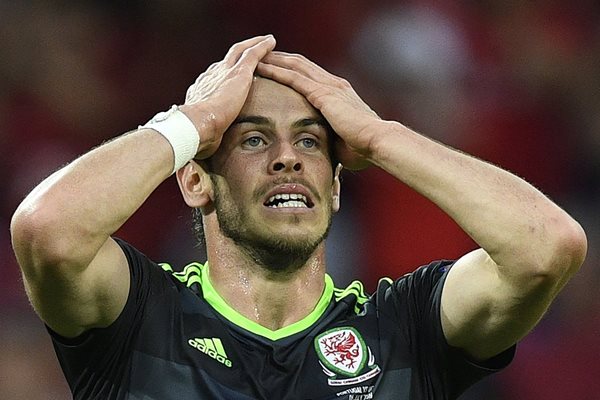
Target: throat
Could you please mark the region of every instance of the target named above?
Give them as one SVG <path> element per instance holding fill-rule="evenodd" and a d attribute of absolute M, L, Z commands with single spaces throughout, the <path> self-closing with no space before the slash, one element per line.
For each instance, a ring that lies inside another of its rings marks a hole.
<path fill-rule="evenodd" d="M 217 289 L 228 304 L 239 313 L 250 320 L 272 331 L 279 330 L 302 320 L 308 316 L 315 308 L 324 292 L 325 280 L 323 275 L 319 277 L 315 274 L 307 280 L 305 276 L 295 278 L 290 280 L 276 279 L 265 280 L 247 277 L 240 272 L 237 290 L 231 285 Z"/>
<path fill-rule="evenodd" d="M 325 290 L 325 275 L 324 254 L 319 254 L 311 257 L 300 266 L 289 267 L 283 271 L 281 267 L 276 270 L 245 260 L 238 259 L 238 263 L 233 265 L 229 263 L 218 263 L 215 259 L 209 260 L 209 276 L 212 286 L 224 301 L 233 309 L 248 319 L 272 331 L 286 327 L 304 319 L 315 309 Z"/>
<path fill-rule="evenodd" d="M 272 331 L 281 329 L 300 321 L 310 313 L 310 310 L 305 310 L 292 298 L 287 295 L 284 299 L 280 298 L 276 299 L 274 298 L 267 299 L 263 302 L 257 302 L 254 307 L 252 320 L 262 326 Z"/>
<path fill-rule="evenodd" d="M 289 248 L 286 246 L 271 246 L 268 248 L 263 248 L 255 243 L 250 246 L 239 246 L 250 260 L 256 265 L 264 269 L 267 274 L 282 275 L 279 279 L 283 278 L 287 275 L 293 274 L 304 266 L 314 252 L 314 248 L 306 248 L 300 251 L 297 246 L 293 248 Z"/>

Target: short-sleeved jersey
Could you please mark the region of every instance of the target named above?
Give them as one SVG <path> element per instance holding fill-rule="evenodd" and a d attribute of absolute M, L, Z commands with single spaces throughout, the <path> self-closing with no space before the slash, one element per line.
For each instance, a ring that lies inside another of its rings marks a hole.
<path fill-rule="evenodd" d="M 452 263 L 448 261 L 434 262 L 396 280 L 382 279 L 373 295 L 365 296 L 361 282 L 355 281 L 343 290 L 335 288 L 331 279 L 326 275 L 324 291 L 314 310 L 302 320 L 273 332 L 237 313 L 219 296 L 210 283 L 207 265 L 190 264 L 182 272 L 174 272 L 168 264 L 156 264 L 125 242 L 119 241 L 129 262 L 131 278 L 130 293 L 123 311 L 115 322 L 107 328 L 93 329 L 74 339 L 65 339 L 51 332 L 58 358 L 75 399 L 144 399 L 167 400 L 232 399 L 454 399 L 474 382 L 507 365 L 514 355 L 511 349 L 483 365 L 471 362 L 445 341 L 440 322 L 440 297 L 445 277 Z"/>

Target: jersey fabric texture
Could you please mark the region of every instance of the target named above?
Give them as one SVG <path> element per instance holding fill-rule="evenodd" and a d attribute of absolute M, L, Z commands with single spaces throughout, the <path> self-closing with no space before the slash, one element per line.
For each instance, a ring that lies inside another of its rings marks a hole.
<path fill-rule="evenodd" d="M 357 280 L 344 289 L 336 289 L 327 275 L 323 295 L 314 310 L 303 320 L 276 331 L 271 331 L 244 317 L 228 306 L 209 283 L 207 265 L 190 264 L 182 272 L 174 272 L 168 264 L 156 264 L 127 243 L 118 240 L 129 262 L 131 278 L 130 293 L 123 311 L 116 321 L 107 328 L 93 329 L 74 339 L 66 339 L 50 331 L 58 358 L 75 400 L 108 399 L 142 400 L 255 399 L 454 399 L 474 382 L 506 366 L 513 357 L 514 347 L 482 365 L 470 362 L 460 352 L 446 344 L 440 321 L 440 302 L 442 286 L 452 263 L 448 261 L 434 262 L 396 280 L 382 279 L 375 293 L 367 298 Z"/>

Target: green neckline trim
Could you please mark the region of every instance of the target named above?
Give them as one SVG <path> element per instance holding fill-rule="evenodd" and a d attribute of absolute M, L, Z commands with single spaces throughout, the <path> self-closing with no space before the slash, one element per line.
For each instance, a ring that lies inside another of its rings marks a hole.
<path fill-rule="evenodd" d="M 211 284 L 208 273 L 208 262 L 200 269 L 201 275 L 200 279 L 204 299 L 221 315 L 234 324 L 250 332 L 274 341 L 293 335 L 306 329 L 315 323 L 323 314 L 327 308 L 333 295 L 334 289 L 334 285 L 333 281 L 329 275 L 325 273 L 325 285 L 323 293 L 317 304 L 311 313 L 301 320 L 290 325 L 274 331 L 267 328 L 249 319 L 242 315 L 226 303 L 224 299 L 220 296 Z"/>

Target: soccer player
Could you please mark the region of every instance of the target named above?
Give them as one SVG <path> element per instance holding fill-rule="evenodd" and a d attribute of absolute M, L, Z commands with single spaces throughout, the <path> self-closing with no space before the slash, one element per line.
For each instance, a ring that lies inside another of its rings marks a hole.
<path fill-rule="evenodd" d="M 270 35 L 248 39 L 233 46 L 223 60 L 210 66 L 188 90 L 185 103 L 153 118 L 149 123 L 92 150 L 44 180 L 25 199 L 14 214 L 11 227 L 13 242 L 30 300 L 50 332 L 60 362 L 75 399 L 454 399 L 475 381 L 506 366 L 513 357 L 515 343 L 531 330 L 564 284 L 583 262 L 588 244 L 579 224 L 531 185 L 508 172 L 419 135 L 398 122 L 381 120 L 357 95 L 349 84 L 299 55 L 273 51 L 276 40 Z M 454 261 L 436 261 L 396 280 L 381 279 L 375 294 L 366 296 L 359 281 L 338 290 L 326 273 L 324 244 L 333 214 L 340 208 L 340 162 L 352 170 L 375 164 L 431 200 L 452 217 L 481 247 Z M 191 264 L 178 273 L 168 264 L 157 264 L 127 243 L 111 236 L 164 180 L 175 173 L 186 203 L 196 210 L 204 229 L 208 262 Z"/>

